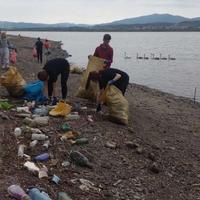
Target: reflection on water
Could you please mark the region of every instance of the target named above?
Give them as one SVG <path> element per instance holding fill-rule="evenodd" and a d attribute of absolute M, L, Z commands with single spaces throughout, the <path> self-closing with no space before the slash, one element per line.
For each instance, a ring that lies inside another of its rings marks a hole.
<path fill-rule="evenodd" d="M 112 35 L 111 45 L 114 50 L 114 60 L 112 67 L 119 68 L 129 73 L 131 82 L 132 82 L 144 85 L 181 96 L 189 97 L 193 97 L 195 87 L 197 87 L 197 95 L 200 100 L 200 55 L 199 57 L 200 49 L 200 34 L 195 32 L 128 32 L 109 33 Z M 87 57 L 94 52 L 95 48 L 100 44 L 104 33 L 98 32 L 20 32 L 21 36 L 26 36 L 46 38 L 53 40 L 61 41 L 64 43 L 63 48 L 67 50 L 72 56 L 69 61 L 76 63 L 82 67 L 87 66 Z M 163 57 L 161 58 L 175 57 L 176 60 L 160 60 L 151 59 L 153 55 L 158 58 Z M 137 53 L 139 57 L 147 57 L 150 59 L 137 59 Z M 19 34 L 19 32 L 11 32 L 11 34 Z M 125 56 L 132 57 L 126 60 Z"/>

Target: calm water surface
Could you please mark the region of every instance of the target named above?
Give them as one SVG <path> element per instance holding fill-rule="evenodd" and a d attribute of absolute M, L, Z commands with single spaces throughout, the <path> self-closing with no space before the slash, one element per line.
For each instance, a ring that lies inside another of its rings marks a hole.
<path fill-rule="evenodd" d="M 196 32 L 127 32 L 118 32 L 116 33 L 111 33 L 112 37 L 111 44 L 114 50 L 114 60 L 112 67 L 120 68 L 128 73 L 132 82 L 144 85 L 181 96 L 193 98 L 195 86 L 197 89 L 197 97 L 200 101 L 200 34 Z M 100 44 L 104 33 L 98 32 L 10 32 L 10 34 L 20 34 L 24 36 L 47 38 L 51 40 L 62 41 L 63 43 L 63 49 L 66 49 L 73 56 L 68 60 L 77 64 L 82 67 L 87 66 L 87 56 L 94 53 L 95 48 Z M 154 60 L 150 59 L 146 60 L 135 59 L 138 52 L 138 55 L 143 57 L 145 55 L 150 58 L 152 53 L 157 57 L 166 57 L 170 56 L 176 58 L 176 60 Z M 130 59 L 124 59 L 124 53 L 125 53 L 132 58 Z"/>

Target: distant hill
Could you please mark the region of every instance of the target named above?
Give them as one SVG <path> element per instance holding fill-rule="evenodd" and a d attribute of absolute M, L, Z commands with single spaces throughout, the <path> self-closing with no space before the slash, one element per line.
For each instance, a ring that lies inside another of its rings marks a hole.
<path fill-rule="evenodd" d="M 116 21 L 110 23 L 102 24 L 103 25 L 116 25 L 139 24 L 159 23 L 178 23 L 189 20 L 189 18 L 181 17 L 183 16 L 178 16 L 167 14 L 154 14 L 150 15 L 144 16 L 134 18 L 130 18 Z"/>
<path fill-rule="evenodd" d="M 61 28 L 76 27 L 74 26 L 79 27 L 88 27 L 89 25 L 82 24 L 66 23 L 47 24 L 41 23 L 32 23 L 16 22 L 0 21 L 0 29 L 19 29 L 36 28 Z"/>
<path fill-rule="evenodd" d="M 105 23 L 93 25 L 82 24 L 66 23 L 45 24 L 43 23 L 34 23 L 14 22 L 0 21 L 0 29 L 4 30 L 31 31 L 88 31 L 200 31 L 200 17 L 192 18 L 188 18 L 180 16 L 173 15 L 167 14 L 154 14 L 150 15 L 144 16 L 139 17 L 131 18 L 115 21 L 109 23 Z"/>

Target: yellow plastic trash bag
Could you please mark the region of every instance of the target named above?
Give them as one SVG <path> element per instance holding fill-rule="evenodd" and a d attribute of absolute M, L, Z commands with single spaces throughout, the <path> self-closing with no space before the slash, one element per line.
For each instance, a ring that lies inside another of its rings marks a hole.
<path fill-rule="evenodd" d="M 61 116 L 65 117 L 67 115 L 71 112 L 71 107 L 68 103 L 67 105 L 64 101 L 59 101 L 59 102 L 54 109 L 52 109 L 49 113 L 49 115 L 54 116 Z"/>
<path fill-rule="evenodd" d="M 107 86 L 104 92 L 101 97 L 101 101 L 107 105 L 109 109 L 109 120 L 119 124 L 128 125 L 128 124 L 129 104 L 125 97 L 124 97 L 122 93 L 116 86 L 112 85 L 111 86 Z"/>
<path fill-rule="evenodd" d="M 14 97 L 19 97 L 23 95 L 24 91 L 24 87 L 26 84 L 25 80 L 23 78 L 19 72 L 18 73 L 17 68 L 13 67 L 10 67 L 7 72 L 4 73 L 0 78 L 0 84 L 5 87 L 10 95 Z"/>
<path fill-rule="evenodd" d="M 83 72 L 83 74 L 79 89 L 78 90 L 77 97 L 88 99 L 94 100 L 95 102 L 99 89 L 98 83 L 96 83 L 92 81 L 90 82 L 90 86 L 86 91 L 85 88 L 89 74 L 89 73 L 93 71 L 97 71 L 97 72 L 104 69 L 105 64 L 104 63 L 104 59 L 99 58 L 94 56 L 90 56 L 86 71 Z"/>

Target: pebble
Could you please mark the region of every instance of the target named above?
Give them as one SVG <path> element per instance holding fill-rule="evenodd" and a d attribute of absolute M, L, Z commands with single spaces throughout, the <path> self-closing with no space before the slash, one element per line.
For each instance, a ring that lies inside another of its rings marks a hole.
<path fill-rule="evenodd" d="M 105 146 L 112 149 L 116 149 L 117 145 L 115 142 L 106 142 Z"/>
<path fill-rule="evenodd" d="M 140 146 L 136 148 L 136 153 L 141 154 L 145 151 L 144 150 L 143 147 Z"/>
<path fill-rule="evenodd" d="M 150 152 L 148 155 L 148 158 L 153 161 L 156 161 L 156 157 L 154 153 Z"/>
<path fill-rule="evenodd" d="M 139 147 L 139 144 L 135 142 L 129 141 L 128 141 L 125 143 L 127 147 L 131 149 L 135 149 L 135 148 Z"/>
<path fill-rule="evenodd" d="M 154 174 L 158 174 L 160 171 L 159 167 L 158 167 L 157 163 L 154 162 L 150 167 L 151 172 L 156 173 Z"/>

